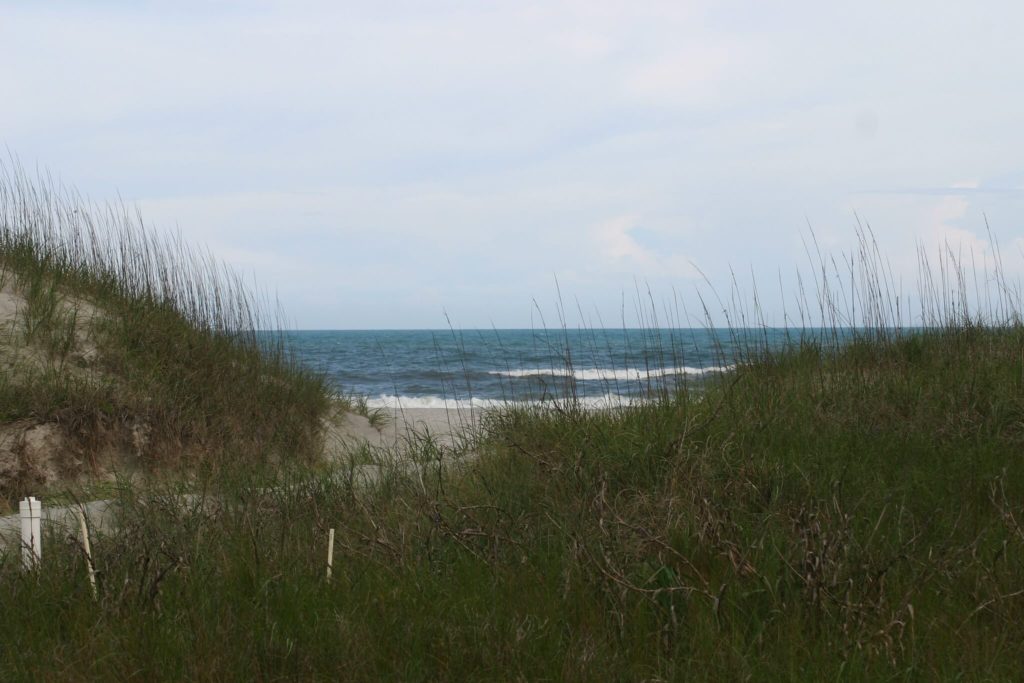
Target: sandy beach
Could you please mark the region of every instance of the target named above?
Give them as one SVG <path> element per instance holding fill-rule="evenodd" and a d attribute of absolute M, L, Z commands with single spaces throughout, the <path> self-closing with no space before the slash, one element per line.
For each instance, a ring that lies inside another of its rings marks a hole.
<path fill-rule="evenodd" d="M 397 406 L 379 409 L 385 418 L 384 425 L 374 426 L 367 417 L 348 412 L 336 414 L 326 419 L 325 455 L 331 459 L 366 444 L 381 448 L 392 448 L 404 446 L 414 439 L 428 437 L 435 439 L 438 444 L 451 448 L 456 447 L 479 428 L 483 410 L 479 409 L 433 408 L 405 408 Z"/>

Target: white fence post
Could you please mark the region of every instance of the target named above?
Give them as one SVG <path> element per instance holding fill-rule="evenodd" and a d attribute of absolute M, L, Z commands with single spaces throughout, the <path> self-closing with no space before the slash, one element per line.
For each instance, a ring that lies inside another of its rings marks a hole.
<path fill-rule="evenodd" d="M 38 566 L 41 559 L 41 502 L 34 497 L 29 496 L 20 502 L 20 509 L 23 565 L 25 569 L 32 569 Z"/>

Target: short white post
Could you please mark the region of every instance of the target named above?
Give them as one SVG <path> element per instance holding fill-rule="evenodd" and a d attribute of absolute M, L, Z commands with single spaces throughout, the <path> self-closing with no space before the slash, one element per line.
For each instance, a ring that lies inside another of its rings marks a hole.
<path fill-rule="evenodd" d="M 41 560 L 41 502 L 34 497 L 29 497 L 20 501 L 20 510 L 23 565 L 25 569 L 35 569 Z"/>
<path fill-rule="evenodd" d="M 335 528 L 329 528 L 329 537 L 327 559 L 326 579 L 330 581 L 332 577 L 333 558 L 335 531 Z"/>

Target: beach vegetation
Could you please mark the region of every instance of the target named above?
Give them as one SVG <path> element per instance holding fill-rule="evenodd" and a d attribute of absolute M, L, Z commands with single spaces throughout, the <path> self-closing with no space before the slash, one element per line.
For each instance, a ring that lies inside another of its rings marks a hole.
<path fill-rule="evenodd" d="M 190 318 L 189 306 L 130 303 L 147 289 L 124 291 L 116 273 L 105 291 L 73 267 L 55 268 L 63 284 L 73 280 L 104 315 L 127 309 L 221 362 L 204 370 L 271 392 L 256 405 L 215 398 L 200 405 L 186 402 L 168 423 L 218 431 L 225 467 L 196 469 L 189 478 L 117 481 L 118 524 L 95 532 L 92 559 L 100 577 L 95 598 L 88 587 L 84 552 L 73 534 L 49 528 L 45 569 L 23 572 L 16 552 L 0 556 L 0 671 L 5 679 L 288 680 L 1017 680 L 1024 655 L 1024 338 L 1017 288 L 1001 268 L 975 274 L 947 250 L 937 260 L 921 255 L 921 281 L 912 312 L 866 228 L 850 260 L 814 257 L 807 287 L 794 292 L 789 344 L 767 344 L 756 294 L 705 295 L 707 317 L 724 300 L 731 327 L 721 332 L 722 362 L 731 370 L 650 394 L 645 401 L 593 411 L 570 394 L 545 405 L 512 405 L 487 412 L 480 428 L 453 445 L 421 433 L 389 449 L 360 448 L 356 458 L 335 467 L 304 467 L 302 458 L 252 457 L 250 442 L 208 417 L 239 419 L 229 408 L 267 409 L 270 453 L 306 434 L 273 421 L 316 414 L 321 386 L 279 355 L 253 360 L 264 345 L 233 309 Z M 110 365 L 136 370 L 149 382 L 188 369 L 166 346 L 129 320 L 98 326 L 117 341 Z M 80 410 L 120 410 L 110 387 L 83 385 L 66 372 L 64 394 Z M 182 389 L 160 394 L 168 410 L 186 395 Z M 326 562 L 332 529 L 335 543 L 330 577 Z M 224 361 L 255 363 L 260 373 Z M 263 378 L 293 378 L 296 386 Z M 11 269 L 25 283 L 32 273 Z"/>
<path fill-rule="evenodd" d="M 0 387 L 0 418 L 7 444 L 0 491 L 9 501 L 57 481 L 127 471 L 222 465 L 226 459 L 316 459 L 323 415 L 331 396 L 323 376 L 300 365 L 284 345 L 278 309 L 209 253 L 147 227 L 138 214 L 121 205 L 95 206 L 50 177 L 31 177 L 14 162 L 0 168 L 0 263 L 3 304 L 0 319 L 0 353 L 6 369 Z M 26 459 L 25 433 L 40 426 L 52 430 L 54 452 Z"/>

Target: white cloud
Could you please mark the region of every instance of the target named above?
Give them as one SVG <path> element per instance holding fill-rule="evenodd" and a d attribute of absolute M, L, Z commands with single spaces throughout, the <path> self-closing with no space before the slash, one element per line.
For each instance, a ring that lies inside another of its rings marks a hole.
<path fill-rule="evenodd" d="M 668 277 L 684 279 L 697 277 L 699 274 L 689 258 L 684 254 L 672 251 L 663 251 L 641 245 L 633 233 L 640 224 L 640 217 L 633 215 L 623 215 L 606 220 L 596 226 L 593 231 L 594 240 L 598 247 L 607 267 L 619 272 L 639 274 L 646 278 L 659 279 Z"/>
<path fill-rule="evenodd" d="M 972 231 L 964 228 L 959 225 L 967 215 L 971 203 L 962 195 L 950 195 L 933 202 L 926 215 L 926 226 L 920 236 L 922 243 L 946 246 L 955 251 L 962 251 L 968 254 L 973 253 L 982 254 L 988 250 L 988 241 L 980 238 Z"/>

